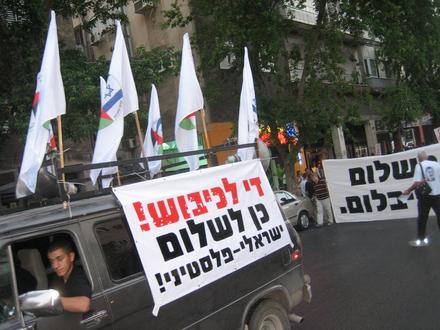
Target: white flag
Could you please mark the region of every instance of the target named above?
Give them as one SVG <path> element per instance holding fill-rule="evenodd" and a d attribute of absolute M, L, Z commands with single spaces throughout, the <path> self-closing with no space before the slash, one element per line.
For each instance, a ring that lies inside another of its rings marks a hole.
<path fill-rule="evenodd" d="M 100 76 L 101 94 L 101 106 L 99 126 L 92 162 L 94 164 L 104 162 L 117 161 L 116 154 L 123 134 L 124 124 L 124 114 L 121 107 L 122 102 L 125 96 L 118 81 L 111 75 L 109 75 L 107 82 Z M 103 176 L 117 173 L 118 168 L 115 166 L 106 168 L 92 169 L 90 172 L 90 179 L 94 185 L 101 171 Z M 107 188 L 110 184 L 113 178 L 103 178 L 102 183 L 103 188 Z"/>
<path fill-rule="evenodd" d="M 124 116 L 125 116 L 139 109 L 138 97 L 135 84 L 132 73 L 124 38 L 121 26 L 119 21 L 116 21 L 116 27 L 117 27 L 115 43 L 112 57 L 109 71 L 109 75 L 118 81 L 122 89 L 124 95 L 121 106 L 123 111 Z"/>
<path fill-rule="evenodd" d="M 158 96 L 156 88 L 153 83 L 151 93 L 149 110 L 148 119 L 148 123 L 143 146 L 143 152 L 145 157 L 157 156 L 162 153 L 161 148 L 163 141 L 162 125 L 161 120 L 159 103 Z M 161 167 L 161 160 L 157 160 L 155 161 L 149 161 L 148 164 L 150 172 L 151 178 L 160 171 Z"/>
<path fill-rule="evenodd" d="M 56 21 L 55 12 L 51 11 L 51 21 L 49 27 L 40 71 L 37 78 L 37 86 L 33 105 L 22 163 L 16 187 L 16 197 L 21 198 L 34 193 L 36 188 L 38 172 L 44 158 L 51 135 L 50 120 L 64 114 L 66 107 L 64 89 L 61 74 Z"/>
<path fill-rule="evenodd" d="M 92 163 L 108 162 L 117 160 L 116 155 L 123 134 L 124 126 L 123 118 L 127 115 L 138 110 L 138 98 L 123 34 L 120 22 L 116 20 L 116 38 L 109 70 L 109 75 L 104 89 L 102 83 L 103 79 L 101 77 L 101 107 L 102 105 L 98 134 L 93 157 Z M 117 173 L 117 166 L 100 169 L 95 169 L 90 171 L 90 177 L 94 185 L 100 173 L 103 175 L 109 175 Z M 112 178 L 103 179 L 102 184 L 104 188 L 108 187 L 111 182 Z"/>
<path fill-rule="evenodd" d="M 248 51 L 245 46 L 243 73 L 243 80 L 240 101 L 239 115 L 238 132 L 238 144 L 243 144 L 254 143 L 256 138 L 259 136 L 259 132 L 257 112 L 255 93 L 252 74 L 248 57 Z M 241 160 L 251 160 L 255 155 L 255 148 L 240 148 L 237 153 Z"/>
<path fill-rule="evenodd" d="M 181 152 L 198 150 L 198 144 L 196 124 L 196 113 L 204 107 L 203 95 L 196 75 L 194 64 L 188 33 L 185 33 L 183 38 L 182 59 L 180 74 L 178 102 L 175 125 L 175 138 L 178 150 Z M 199 168 L 199 155 L 185 157 L 191 171 Z"/>

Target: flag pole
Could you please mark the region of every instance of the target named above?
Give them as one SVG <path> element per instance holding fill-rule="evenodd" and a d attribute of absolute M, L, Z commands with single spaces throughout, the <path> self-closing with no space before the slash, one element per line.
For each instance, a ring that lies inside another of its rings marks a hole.
<path fill-rule="evenodd" d="M 207 131 L 206 122 L 205 111 L 203 107 L 201 110 L 201 116 L 203 127 L 204 132 L 204 136 L 206 143 L 206 147 L 209 149 L 211 147 Z"/>
<path fill-rule="evenodd" d="M 64 169 L 64 149 L 63 145 L 62 128 L 61 116 L 59 115 L 57 118 L 58 138 L 58 143 L 60 150 L 60 165 L 61 169 Z M 65 175 L 63 172 L 62 175 L 62 181 L 65 191 L 66 189 L 65 179 Z"/>
<path fill-rule="evenodd" d="M 143 136 L 140 125 L 139 117 L 137 111 L 135 111 L 134 114 L 136 127 L 137 131 L 137 135 L 139 144 L 141 151 L 141 155 L 144 156 L 143 153 L 143 143 L 142 136 Z"/>

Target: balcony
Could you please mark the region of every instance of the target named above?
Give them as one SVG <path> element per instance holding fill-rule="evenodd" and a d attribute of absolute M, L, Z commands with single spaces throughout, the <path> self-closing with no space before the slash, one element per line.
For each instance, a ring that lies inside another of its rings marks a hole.
<path fill-rule="evenodd" d="M 372 90 L 376 91 L 380 91 L 385 89 L 390 88 L 396 87 L 396 80 L 391 78 L 368 77 L 367 77 L 365 80 L 367 84 Z"/>
<path fill-rule="evenodd" d="M 134 5 L 134 9 L 135 13 L 145 15 L 157 5 L 157 0 L 137 0 L 133 1 Z"/>

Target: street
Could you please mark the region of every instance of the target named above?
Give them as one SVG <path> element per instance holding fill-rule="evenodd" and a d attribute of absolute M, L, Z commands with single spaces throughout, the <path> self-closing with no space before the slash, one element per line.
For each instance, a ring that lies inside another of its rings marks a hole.
<path fill-rule="evenodd" d="M 440 236 L 435 218 L 430 217 L 427 230 L 431 243 L 428 247 L 415 248 L 408 245 L 408 241 L 416 237 L 416 219 L 411 219 L 367 222 L 363 223 L 341 224 L 300 232 L 304 248 L 303 252 L 305 272 L 310 274 L 312 280 L 313 298 L 311 304 L 302 303 L 295 311 L 306 319 L 301 325 L 292 325 L 293 329 L 429 329 L 440 329 Z"/>

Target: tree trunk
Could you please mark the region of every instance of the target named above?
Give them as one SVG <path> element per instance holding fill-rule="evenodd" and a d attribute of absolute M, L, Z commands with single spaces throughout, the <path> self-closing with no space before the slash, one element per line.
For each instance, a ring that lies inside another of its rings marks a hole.
<path fill-rule="evenodd" d="M 398 130 L 393 133 L 393 137 L 395 148 L 395 150 L 393 151 L 398 152 L 403 151 L 402 136 L 402 130 L 400 127 Z"/>

